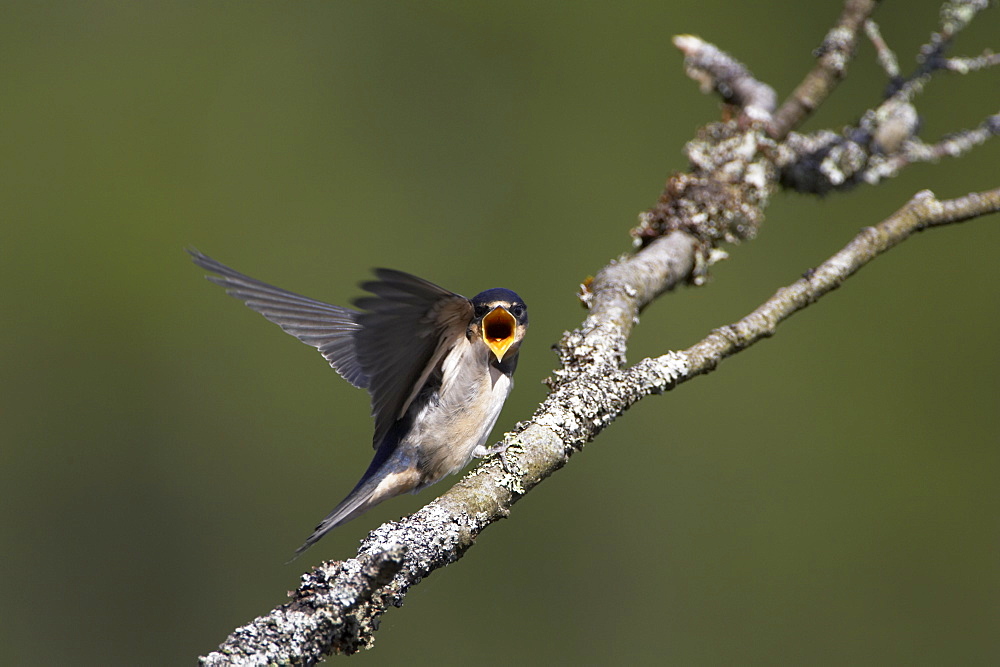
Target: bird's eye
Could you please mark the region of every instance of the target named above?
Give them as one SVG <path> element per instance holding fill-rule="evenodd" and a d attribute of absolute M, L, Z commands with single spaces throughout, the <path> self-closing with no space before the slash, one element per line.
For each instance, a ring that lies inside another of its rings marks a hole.
<path fill-rule="evenodd" d="M 523 316 L 525 311 L 524 307 L 521 305 L 514 305 L 510 311 L 515 317 L 519 318 Z"/>
<path fill-rule="evenodd" d="M 483 304 L 475 305 L 475 316 L 478 318 L 485 316 L 489 310 L 488 306 Z"/>

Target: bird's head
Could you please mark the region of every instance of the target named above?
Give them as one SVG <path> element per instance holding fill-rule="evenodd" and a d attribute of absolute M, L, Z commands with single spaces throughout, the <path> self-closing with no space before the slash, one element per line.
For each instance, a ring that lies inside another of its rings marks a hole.
<path fill-rule="evenodd" d="M 474 307 L 474 325 L 478 325 L 478 333 L 499 362 L 516 354 L 528 328 L 528 319 L 527 308 L 522 299 L 513 291 L 502 288 L 493 288 L 477 294 L 471 301 Z"/>

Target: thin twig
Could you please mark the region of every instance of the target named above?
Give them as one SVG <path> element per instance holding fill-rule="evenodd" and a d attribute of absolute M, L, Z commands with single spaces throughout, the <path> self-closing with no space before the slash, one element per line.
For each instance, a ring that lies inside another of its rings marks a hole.
<path fill-rule="evenodd" d="M 915 100 L 940 71 L 965 74 L 1000 64 L 1000 59 L 989 50 L 974 58 L 944 56 L 954 39 L 989 4 L 983 0 L 953 0 L 942 7 L 940 27 L 919 50 L 918 65 L 913 74 L 904 79 L 899 76 L 895 55 L 883 39 L 877 25 L 870 19 L 864 23 L 866 33 L 875 46 L 878 59 L 889 78 L 886 96 L 881 103 L 863 113 L 857 125 L 848 127 L 839 133 L 823 130 L 807 135 L 790 133 L 778 148 L 777 162 L 782 171 L 782 185 L 800 192 L 823 193 L 850 188 L 862 183 L 873 184 L 896 175 L 907 165 L 961 155 L 1000 132 L 1000 114 L 987 117 L 978 127 L 959 130 L 935 143 L 927 143 L 919 138 L 919 115 Z"/>
<path fill-rule="evenodd" d="M 877 6 L 880 0 L 848 0 L 836 24 L 828 33 L 817 51 L 818 59 L 816 64 L 787 100 L 775 112 L 769 128 L 770 135 L 777 140 L 784 139 L 790 131 L 799 126 L 833 90 L 846 73 L 848 63 L 854 55 L 859 31 Z"/>
<path fill-rule="evenodd" d="M 941 69 L 960 74 L 965 74 L 1000 65 L 1000 54 L 987 50 L 978 56 L 972 57 L 956 57 L 944 58 L 940 64 Z"/>
<path fill-rule="evenodd" d="M 693 35 L 678 35 L 673 38 L 673 43 L 685 56 L 685 69 L 688 76 L 700 83 L 702 92 L 716 91 L 723 100 L 740 108 L 749 119 L 764 122 L 768 122 L 777 105 L 777 97 L 773 88 L 755 78 L 747 67 L 719 48 Z"/>
<path fill-rule="evenodd" d="M 892 177 L 908 165 L 924 162 L 935 162 L 946 157 L 957 157 L 984 143 L 994 136 L 1000 134 L 1000 112 L 989 117 L 977 127 L 955 133 L 933 144 L 927 144 L 912 138 L 903 150 L 886 156 L 877 156 L 869 161 L 867 168 L 859 173 L 861 179 L 870 184 L 874 184 L 884 179 Z"/>
<path fill-rule="evenodd" d="M 900 75 L 900 71 L 897 58 L 895 54 L 882 37 L 879 27 L 875 21 L 869 19 L 864 22 L 864 27 L 866 35 L 872 43 L 876 50 L 877 56 L 877 60 L 883 70 L 890 79 L 897 79 Z"/>
<path fill-rule="evenodd" d="M 774 333 L 778 324 L 841 285 L 844 281 L 878 256 L 921 230 L 964 221 L 1000 211 L 1000 189 L 996 189 L 939 202 L 929 190 L 917 193 L 905 206 L 876 226 L 863 229 L 846 247 L 791 285 L 782 288 L 752 313 L 735 323 L 717 330 L 710 336 L 682 353 L 694 373 L 711 371 L 723 359 Z"/>

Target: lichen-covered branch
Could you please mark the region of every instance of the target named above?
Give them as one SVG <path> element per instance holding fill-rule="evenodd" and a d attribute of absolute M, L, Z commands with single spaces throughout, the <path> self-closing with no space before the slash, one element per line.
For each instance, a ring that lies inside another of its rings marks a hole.
<path fill-rule="evenodd" d="M 548 382 L 552 391 L 530 418 L 505 437 L 507 465 L 494 458 L 483 463 L 444 494 L 407 518 L 385 524 L 370 533 L 353 559 L 322 564 L 304 575 L 290 602 L 234 631 L 218 650 L 202 658 L 203 665 L 313 664 L 330 653 L 352 653 L 372 645 L 379 618 L 391 606 L 400 606 L 409 589 L 441 567 L 460 558 L 486 527 L 508 515 L 514 503 L 555 471 L 637 401 L 713 370 L 722 360 L 775 333 L 778 324 L 838 286 L 871 260 L 920 230 L 1000 211 L 1000 189 L 942 202 L 923 191 L 887 220 L 865 229 L 842 250 L 735 323 L 717 329 L 693 347 L 626 365 L 627 342 L 642 309 L 664 292 L 684 283 L 701 284 L 711 264 L 726 257 L 719 244 L 754 239 L 772 195 L 782 185 L 817 193 L 824 189 L 802 185 L 857 179 L 892 159 L 895 171 L 879 172 L 884 178 L 910 163 L 918 145 L 910 97 L 892 94 L 849 136 L 819 133 L 810 138 L 787 132 L 821 101 L 844 72 L 859 33 L 877 3 L 873 0 L 847 0 L 842 16 L 829 34 L 818 67 L 775 115 L 773 91 L 733 57 L 701 39 L 686 36 L 676 39 L 690 74 L 737 109 L 726 121 L 708 124 L 685 148 L 690 164 L 688 172 L 671 175 L 655 207 L 641 214 L 633 235 L 634 251 L 613 261 L 581 285 L 580 299 L 589 311 L 579 328 L 565 334 L 557 348 L 560 364 Z M 941 63 L 952 35 L 976 15 L 978 2 L 947 2 L 940 38 L 929 51 Z M 981 127 L 928 147 L 938 155 L 964 151 L 998 132 L 1000 116 L 993 117 Z M 865 29 L 888 73 L 896 62 L 873 22 Z M 835 146 L 856 145 L 848 150 L 830 167 Z M 945 71 L 944 64 L 928 70 Z"/>
<path fill-rule="evenodd" d="M 711 335 L 682 353 L 694 372 L 710 372 L 723 359 L 774 333 L 778 324 L 840 285 L 848 278 L 878 256 L 905 240 L 915 233 L 929 228 L 963 221 L 1000 211 L 1000 188 L 945 201 L 938 201 L 929 190 L 917 194 L 901 209 L 879 224 L 862 230 L 847 246 L 817 267 L 806 272 L 802 279 L 780 289 L 765 303 L 738 322 L 716 330 Z"/>
<path fill-rule="evenodd" d="M 378 617 L 390 606 L 399 606 L 408 589 L 439 568 L 458 559 L 473 544 L 478 533 L 507 514 L 521 496 L 567 462 L 568 458 L 641 398 L 674 388 L 679 384 L 715 369 L 722 360 L 775 333 L 779 323 L 833 290 L 868 263 L 918 231 L 1000 211 L 999 189 L 941 202 L 928 191 L 920 192 L 905 206 L 880 224 L 863 229 L 846 247 L 794 283 L 777 291 L 769 300 L 741 320 L 718 329 L 689 349 L 643 360 L 628 369 L 583 372 L 554 390 L 530 419 L 506 436 L 515 468 L 507 472 L 494 460 L 483 463 L 445 494 L 409 517 L 382 525 L 368 536 L 355 558 L 342 562 L 327 562 L 305 575 L 291 602 L 236 630 L 217 651 L 202 659 L 205 665 L 250 664 L 310 664 L 330 652 L 351 653 L 372 643 Z M 635 274 L 633 301 L 658 290 L 663 276 Z"/>
<path fill-rule="evenodd" d="M 827 97 L 846 74 L 848 64 L 854 55 L 859 33 L 865 22 L 875 9 L 880 0 L 847 0 L 838 21 L 826 35 L 816 53 L 818 57 L 816 65 L 775 113 L 769 127 L 770 135 L 776 139 L 784 139 L 790 131 L 799 126 Z"/>
<path fill-rule="evenodd" d="M 918 136 L 920 123 L 916 100 L 935 76 L 943 72 L 966 74 L 982 70 L 1000 63 L 990 50 L 973 58 L 947 57 L 946 52 L 959 32 L 990 4 L 984 0 L 953 0 L 943 4 L 939 29 L 917 50 L 915 71 L 907 78 L 900 77 L 897 56 L 882 37 L 877 25 L 871 18 L 864 21 L 865 32 L 876 48 L 878 61 L 888 76 L 886 96 L 881 102 L 860 114 L 860 121 L 837 132 L 822 130 L 808 135 L 789 133 L 780 146 L 780 154 L 776 161 L 782 171 L 783 186 L 802 192 L 823 194 L 831 191 L 848 189 L 863 183 L 872 185 L 897 175 L 901 169 L 911 164 L 936 161 L 944 157 L 956 157 L 979 145 L 1000 132 L 1000 114 L 989 116 L 974 128 L 960 129 L 936 142 L 926 143 Z"/>
<path fill-rule="evenodd" d="M 703 94 L 714 91 L 725 101 L 738 107 L 751 120 L 765 121 L 769 120 L 777 105 L 777 97 L 773 88 L 755 78 L 744 65 L 731 56 L 715 46 L 692 35 L 674 36 L 673 43 L 685 56 L 685 70 L 689 77 L 700 83 Z"/>

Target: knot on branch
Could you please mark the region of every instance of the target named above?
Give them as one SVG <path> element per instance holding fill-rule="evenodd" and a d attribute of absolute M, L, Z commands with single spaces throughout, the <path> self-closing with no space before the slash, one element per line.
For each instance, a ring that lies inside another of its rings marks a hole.
<path fill-rule="evenodd" d="M 644 246 L 659 237 L 676 230 L 688 232 L 700 240 L 706 251 L 723 241 L 737 242 L 754 238 L 764 218 L 763 211 L 770 196 L 777 172 L 770 157 L 777 144 L 755 126 L 743 128 L 735 121 L 710 124 L 701 130 L 697 138 L 685 147 L 691 163 L 691 172 L 675 174 L 669 178 L 656 206 L 640 215 L 640 224 L 630 232 L 638 244 Z"/>
<path fill-rule="evenodd" d="M 777 162 L 781 168 L 782 184 L 796 191 L 823 194 L 833 190 L 848 189 L 861 182 L 875 183 L 892 174 L 885 168 L 902 160 L 915 160 L 921 145 L 916 136 L 919 129 L 919 118 L 915 107 L 907 100 L 893 97 L 864 114 L 857 125 L 848 127 L 840 134 L 825 130 L 809 135 L 790 133 L 779 149 Z"/>

